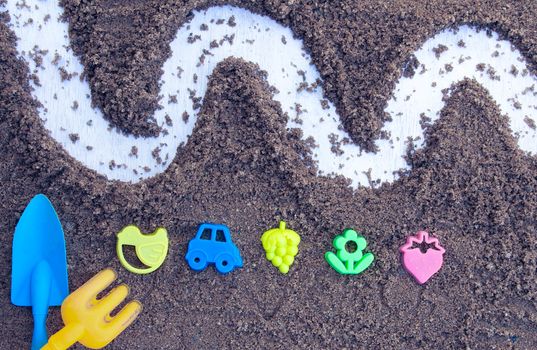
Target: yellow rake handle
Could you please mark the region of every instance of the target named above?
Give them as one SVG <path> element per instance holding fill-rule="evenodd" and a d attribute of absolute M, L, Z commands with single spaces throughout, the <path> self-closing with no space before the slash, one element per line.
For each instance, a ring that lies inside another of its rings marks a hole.
<path fill-rule="evenodd" d="M 79 324 L 69 324 L 55 334 L 50 337 L 47 344 L 40 350 L 65 350 L 74 344 L 83 336 L 84 332 L 84 327 Z"/>

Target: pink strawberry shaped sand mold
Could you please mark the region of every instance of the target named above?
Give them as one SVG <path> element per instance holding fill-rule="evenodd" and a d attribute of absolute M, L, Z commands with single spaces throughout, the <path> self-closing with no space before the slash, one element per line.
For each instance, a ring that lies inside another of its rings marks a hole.
<path fill-rule="evenodd" d="M 445 249 L 440 246 L 438 239 L 429 236 L 428 232 L 420 231 L 414 236 L 408 236 L 405 244 L 400 247 L 400 252 L 403 254 L 402 259 L 403 265 L 408 272 L 416 279 L 419 284 L 422 284 L 428 281 L 435 273 L 439 271 L 443 263 L 443 254 L 445 253 Z M 426 252 L 423 252 L 421 246 L 425 245 Z"/>

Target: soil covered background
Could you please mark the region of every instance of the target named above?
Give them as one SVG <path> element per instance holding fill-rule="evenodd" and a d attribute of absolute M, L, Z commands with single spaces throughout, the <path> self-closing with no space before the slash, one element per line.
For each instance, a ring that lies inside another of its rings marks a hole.
<path fill-rule="evenodd" d="M 29 88 L 28 66 L 16 58 L 15 39 L 7 26 L 5 13 L 0 24 L 0 236 L 0 320 L 4 336 L 0 338 L 0 349 L 25 349 L 32 335 L 31 309 L 12 306 L 9 301 L 12 233 L 24 207 L 35 194 L 44 193 L 54 202 L 65 231 L 71 291 L 104 267 L 114 267 L 145 307 L 138 320 L 110 345 L 109 349 L 267 348 L 478 349 L 533 349 L 537 347 L 537 158 L 521 153 L 508 127 L 508 121 L 484 89 L 470 79 L 455 85 L 438 122 L 426 130 L 427 146 L 409 156 L 414 169 L 393 184 L 352 190 L 344 179 L 319 177 L 303 158 L 307 152 L 298 135 L 286 132 L 286 119 L 257 67 L 239 59 L 227 59 L 215 69 L 193 135 L 165 173 L 135 185 L 111 181 L 83 167 L 52 140 L 43 126 Z M 137 1 L 96 1 L 64 0 L 73 48 L 82 58 L 96 103 L 116 127 L 141 136 L 159 132 L 144 120 L 156 107 L 160 69 L 169 52 L 168 44 L 192 10 L 223 3 L 245 7 L 286 24 L 303 40 L 322 76 L 327 97 L 335 103 L 347 129 L 357 143 L 370 149 L 385 118 L 383 108 L 410 54 L 430 36 L 448 26 L 471 23 L 494 29 L 509 39 L 525 56 L 534 75 L 537 67 L 537 3 L 533 1 L 345 1 Z M 228 224 L 245 263 L 243 268 L 223 277 L 211 269 L 194 274 L 184 260 L 188 243 L 203 220 Z M 162 225 L 168 229 L 171 245 L 167 260 L 158 271 L 143 277 L 124 271 L 115 254 L 115 234 L 127 224 L 137 224 L 147 233 Z M 399 249 L 406 236 L 424 228 L 439 238 L 446 251 L 443 268 L 424 286 L 420 286 L 401 268 Z M 359 277 L 336 274 L 322 258 L 335 235 L 350 226 L 365 236 L 377 260 Z M 303 237 L 296 262 L 285 277 L 265 259 L 259 237 L 266 229 L 276 226 L 280 218 Z M 62 322 L 57 308 L 49 312 L 48 331 L 58 331 Z"/>

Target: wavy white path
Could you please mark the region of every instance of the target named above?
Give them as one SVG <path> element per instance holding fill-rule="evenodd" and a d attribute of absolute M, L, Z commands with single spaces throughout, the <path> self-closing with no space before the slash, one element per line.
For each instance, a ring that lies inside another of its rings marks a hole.
<path fill-rule="evenodd" d="M 196 12 L 191 22 L 182 26 L 171 44 L 172 55 L 164 64 L 160 95 L 165 97 L 160 101 L 163 107 L 152 116 L 169 132 L 153 138 L 137 138 L 119 133 L 104 119 L 101 110 L 91 107 L 89 84 L 76 77 L 63 82 L 58 68 L 63 67 L 67 72 L 81 74 L 84 67 L 68 47 L 67 24 L 57 20 L 63 11 L 56 1 L 26 0 L 27 6 L 19 6 L 17 0 L 8 0 L 6 7 L 11 16 L 11 27 L 19 39 L 16 48 L 39 78 L 41 86 L 33 84 L 35 96 L 45 107 L 39 112 L 45 126 L 68 153 L 89 168 L 93 169 L 111 179 L 136 182 L 165 171 L 181 145 L 186 142 L 194 127 L 197 113 L 189 96 L 192 90 L 198 98 L 205 95 L 208 78 L 217 64 L 229 56 L 239 57 L 257 64 L 268 73 L 268 82 L 280 91 L 274 97 L 289 115 L 288 128 L 298 127 L 303 130 L 304 138 L 313 137 L 317 145 L 313 152 L 321 174 L 339 174 L 350 178 L 354 185 L 369 185 L 365 172 L 371 171 L 371 177 L 386 182 L 394 181 L 393 171 L 409 167 L 402 157 L 408 137 L 424 139 L 419 122 L 422 111 L 434 121 L 443 105 L 441 90 L 466 76 L 475 78 L 488 89 L 503 111 L 510 116 L 512 129 L 519 138 L 519 146 L 526 151 L 537 154 L 536 130 L 531 128 L 525 118 L 537 119 L 537 90 L 526 89 L 536 84 L 537 79 L 526 72 L 526 64 L 517 50 L 512 50 L 508 41 L 498 41 L 496 33 L 491 38 L 464 25 L 458 32 L 444 31 L 427 41 L 414 55 L 426 69 L 422 74 L 420 67 L 414 78 L 401 78 L 386 109 L 394 119 L 383 128 L 391 133 L 391 140 L 377 140 L 380 151 L 375 154 L 361 152 L 357 145 L 343 142 L 340 147 L 344 154 L 337 155 L 332 152 L 330 139 L 349 140 L 349 136 L 341 129 L 339 118 L 332 103 L 322 108 L 323 93 L 321 87 L 311 92 L 297 90 L 304 80 L 311 85 L 320 76 L 298 39 L 293 39 L 291 31 L 270 19 L 242 9 L 227 6 L 210 8 L 206 11 Z M 497 81 L 475 69 L 478 63 L 490 64 L 501 80 Z M 437 58 L 431 49 L 441 44 L 446 45 L 449 49 Z M 38 67 L 32 57 L 36 55 L 36 49 L 49 51 L 42 54 L 42 64 Z M 158 164 L 151 153 L 158 148 L 164 163 Z M 449 62 L 454 65 L 450 73 L 438 74 Z M 226 24 L 231 15 L 235 17 L 236 26 L 232 27 Z M 301 106 L 300 122 L 296 121 L 296 104 Z M 509 73 L 513 65 L 521 72 L 516 76 Z M 173 126 L 166 126 L 166 114 L 172 118 Z M 169 96 L 177 95 L 177 103 L 169 103 Z M 75 133 L 80 139 L 74 143 L 69 137 Z M 190 117 L 186 123 L 181 119 L 185 111 Z M 200 39 L 189 44 L 189 38 L 197 35 Z M 137 147 L 137 157 L 130 154 L 133 146 Z M 461 38 L 466 44 L 466 49 L 457 45 Z M 202 63 L 200 59 L 205 50 L 209 51 Z M 219 45 L 216 49 L 209 46 L 215 40 Z M 208 25 L 208 30 L 199 30 L 202 24 Z M 222 40 L 227 37 L 233 36 L 233 42 Z M 225 19 L 224 24 L 216 24 L 219 19 Z M 112 160 L 119 166 L 109 167 Z M 466 59 L 461 63 L 457 63 L 461 56 Z M 78 108 L 72 108 L 76 100 Z"/>

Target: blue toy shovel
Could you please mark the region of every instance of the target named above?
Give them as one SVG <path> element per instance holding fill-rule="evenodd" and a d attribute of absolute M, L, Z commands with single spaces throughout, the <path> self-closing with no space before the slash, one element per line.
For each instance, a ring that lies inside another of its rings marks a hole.
<path fill-rule="evenodd" d="M 32 199 L 22 214 L 16 227 L 13 240 L 11 302 L 18 306 L 31 306 L 34 320 L 34 327 L 31 350 L 38 350 L 47 343 L 46 320 L 49 306 L 60 306 L 69 293 L 67 271 L 65 244 L 64 236 L 61 224 L 51 203 L 45 195 L 39 194 Z"/>

